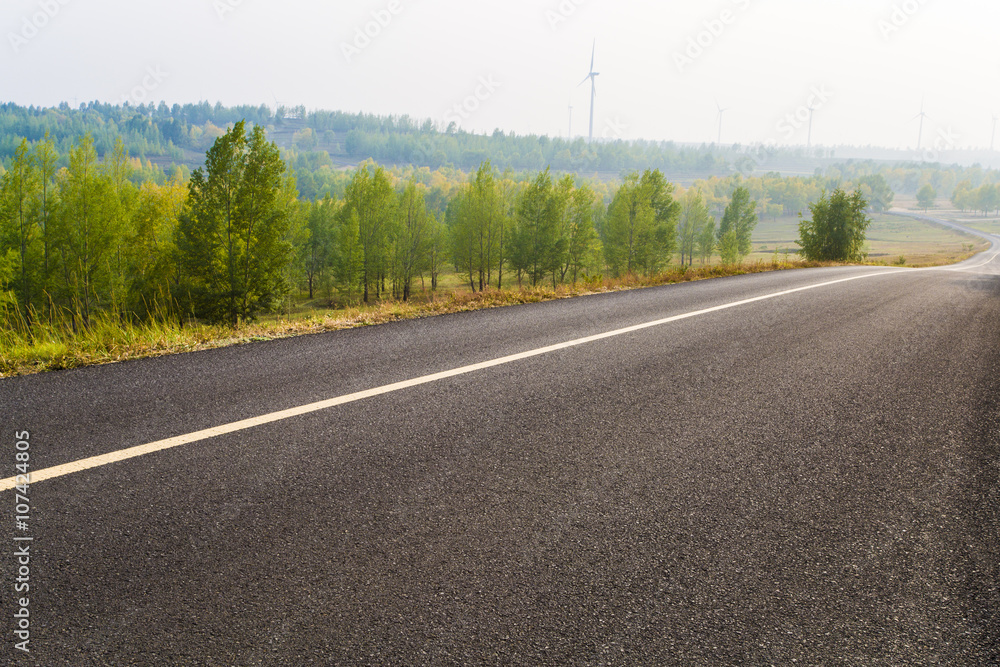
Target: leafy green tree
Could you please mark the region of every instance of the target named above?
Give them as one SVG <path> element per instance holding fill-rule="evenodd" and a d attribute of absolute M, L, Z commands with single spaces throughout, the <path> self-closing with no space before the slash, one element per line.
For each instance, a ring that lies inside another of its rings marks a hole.
<path fill-rule="evenodd" d="M 459 200 L 459 206 L 452 212 L 454 217 L 451 227 L 457 263 L 470 270 L 473 275 L 471 282 L 478 282 L 479 291 L 491 284 L 494 273 L 498 276 L 498 288 L 502 283 L 502 269 L 505 261 L 504 248 L 510 225 L 510 214 L 502 184 L 490 162 L 482 163 Z"/>
<path fill-rule="evenodd" d="M 42 248 L 42 256 L 41 277 L 43 290 L 47 293 L 51 291 L 53 278 L 53 228 L 52 224 L 53 214 L 58 208 L 57 192 L 55 186 L 55 181 L 59 156 L 47 131 L 43 140 L 35 144 L 34 157 L 38 170 L 40 182 L 40 192 L 38 218 Z M 45 298 L 44 308 L 51 323 L 53 315 L 51 298 Z"/>
<path fill-rule="evenodd" d="M 614 275 L 641 273 L 651 274 L 658 270 L 668 261 L 676 246 L 676 223 L 681 207 L 673 198 L 673 187 L 659 170 L 646 170 L 641 176 L 636 172 L 629 174 L 613 199 L 605 221 L 603 242 L 607 264 Z"/>
<path fill-rule="evenodd" d="M 536 285 L 547 275 L 552 275 L 554 284 L 568 245 L 563 226 L 564 218 L 572 187 L 572 177 L 565 177 L 558 185 L 552 182 L 551 172 L 547 169 L 539 174 L 521 193 L 517 204 L 516 215 L 517 223 L 512 244 L 512 266 L 518 273 L 519 281 L 525 273 L 532 285 Z"/>
<path fill-rule="evenodd" d="M 917 198 L 918 206 L 922 208 L 925 212 L 930 208 L 933 207 L 937 197 L 937 193 L 934 187 L 928 183 L 921 187 L 917 194 Z"/>
<path fill-rule="evenodd" d="M 749 189 L 744 186 L 738 186 L 733 192 L 721 220 L 717 232 L 722 263 L 729 264 L 739 263 L 752 249 L 752 234 L 758 221 L 756 202 L 751 200 Z"/>
<path fill-rule="evenodd" d="M 974 191 L 970 180 L 966 179 L 958 183 L 954 189 L 951 197 L 951 201 L 956 208 L 958 208 L 964 212 L 968 209 L 973 208 L 972 200 Z"/>
<path fill-rule="evenodd" d="M 117 137 L 111 154 L 106 155 L 101 168 L 109 186 L 109 194 L 107 214 L 110 218 L 108 223 L 115 232 L 115 246 L 112 260 L 114 275 L 112 294 L 116 302 L 112 307 L 117 307 L 128 298 L 127 257 L 129 253 L 127 246 L 128 238 L 132 232 L 133 218 L 138 199 L 138 188 L 130 181 L 134 171 L 122 138 Z"/>
<path fill-rule="evenodd" d="M 339 260 L 337 268 L 337 279 L 339 288 L 348 302 L 354 302 L 361 288 L 364 265 L 364 252 L 360 237 L 360 218 L 356 209 L 341 209 L 341 222 L 339 230 Z"/>
<path fill-rule="evenodd" d="M 700 258 L 703 265 L 710 260 L 716 247 L 716 223 L 714 217 L 710 217 L 702 228 L 697 238 L 697 247 Z"/>
<path fill-rule="evenodd" d="M 0 181 L 0 255 L 11 249 L 16 251 L 17 263 L 13 285 L 19 311 L 26 324 L 31 322 L 33 311 L 33 302 L 37 283 L 41 282 L 39 259 L 37 212 L 41 193 L 39 173 L 35 162 L 30 154 L 28 142 L 22 138 L 9 168 Z"/>
<path fill-rule="evenodd" d="M 988 216 L 990 212 L 1000 206 L 1000 185 L 986 183 L 976 189 L 973 198 L 976 209 L 982 212 L 984 216 Z"/>
<path fill-rule="evenodd" d="M 336 246 L 335 238 L 337 209 L 334 201 L 328 196 L 321 201 L 313 202 L 309 207 L 306 220 L 307 237 L 299 252 L 307 285 L 309 299 L 313 300 L 317 286 L 328 287 L 328 273 L 334 262 Z"/>
<path fill-rule="evenodd" d="M 740 243 L 737 231 L 731 228 L 725 233 L 721 237 L 718 242 L 718 247 L 722 263 L 726 265 L 733 265 L 740 262 L 743 256 L 740 252 Z"/>
<path fill-rule="evenodd" d="M 476 261 L 477 237 L 470 216 L 466 214 L 466 210 L 470 206 L 466 203 L 469 196 L 468 189 L 458 192 L 448 203 L 445 214 L 445 223 L 447 231 L 449 254 L 456 272 L 466 277 L 473 293 L 477 290 L 476 276 L 478 272 Z"/>
<path fill-rule="evenodd" d="M 255 319 L 260 312 L 270 309 L 286 290 L 284 271 L 292 251 L 286 237 L 290 221 L 288 182 L 283 179 L 285 165 L 275 144 L 268 142 L 263 128 L 257 124 L 247 136 L 244 120 L 216 140 L 207 152 L 205 168 L 194 171 L 189 184 L 189 205 L 178 225 L 180 259 L 197 316 L 232 325 Z"/>
<path fill-rule="evenodd" d="M 702 234 L 710 219 L 708 208 L 701 190 L 696 188 L 690 188 L 684 193 L 681 203 L 682 207 L 678 225 L 678 234 L 681 264 L 690 266 L 693 262 L 699 238 Z"/>
<path fill-rule="evenodd" d="M 61 272 L 58 294 L 70 309 L 73 327 L 77 327 L 77 314 L 83 327 L 89 327 L 95 310 L 113 305 L 116 279 L 117 254 L 122 242 L 121 218 L 118 214 L 114 184 L 106 171 L 100 167 L 92 136 L 84 135 L 70 152 L 68 169 L 59 174 L 59 207 L 53 245 L 58 249 Z"/>
<path fill-rule="evenodd" d="M 799 225 L 800 237 L 798 242 L 806 259 L 822 261 L 859 261 L 863 259 L 863 248 L 867 229 L 872 222 L 865 212 L 868 204 L 858 188 L 851 196 L 838 188 L 828 198 L 825 192 L 819 201 L 810 205 L 812 220 L 802 220 Z"/>
<path fill-rule="evenodd" d="M 140 319 L 148 319 L 159 312 L 164 313 L 169 310 L 171 293 L 178 276 L 176 241 L 178 220 L 183 210 L 187 195 L 187 188 L 178 180 L 172 180 L 162 186 L 149 182 L 143 184 L 139 191 L 125 246 L 128 283 L 127 303 L 129 311 Z"/>
<path fill-rule="evenodd" d="M 389 269 L 390 249 L 396 218 L 396 196 L 387 174 L 381 166 L 365 164 L 356 171 L 347 187 L 342 213 L 347 221 L 352 214 L 357 214 L 359 235 L 362 252 L 361 278 L 364 302 L 368 304 L 373 290 L 377 298 L 381 296 L 385 279 Z"/>
<path fill-rule="evenodd" d="M 873 212 L 881 213 L 891 209 L 894 198 L 894 194 L 884 175 L 880 174 L 873 174 L 861 178 L 858 182 L 858 186 Z"/>
<path fill-rule="evenodd" d="M 567 250 L 565 254 L 561 272 L 561 280 L 565 281 L 568 274 L 572 283 L 576 283 L 580 273 L 596 262 L 601 252 L 600 242 L 595 225 L 595 209 L 597 205 L 597 194 L 586 184 L 572 191 L 566 215 L 566 224 Z"/>
<path fill-rule="evenodd" d="M 438 286 L 439 277 L 444 268 L 446 262 L 448 243 L 447 227 L 437 214 L 430 212 L 427 267 L 431 280 L 431 290 L 435 291 Z"/>
<path fill-rule="evenodd" d="M 405 301 L 409 301 L 413 277 L 424 270 L 428 265 L 431 225 L 431 216 L 427 210 L 423 187 L 418 185 L 412 179 L 400 197 L 398 209 L 399 221 L 397 227 L 399 231 L 395 246 L 395 268 L 394 283 L 397 293 Z"/>

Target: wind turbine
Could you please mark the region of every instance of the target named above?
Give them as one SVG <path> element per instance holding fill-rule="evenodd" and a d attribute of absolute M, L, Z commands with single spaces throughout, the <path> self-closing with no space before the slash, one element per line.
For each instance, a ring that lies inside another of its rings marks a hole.
<path fill-rule="evenodd" d="M 814 111 L 816 110 L 816 107 L 812 105 L 808 106 L 809 116 L 808 134 L 807 143 L 807 149 L 811 149 L 811 137 L 813 118 Z"/>
<path fill-rule="evenodd" d="M 724 112 L 729 110 L 729 108 L 722 108 L 719 104 L 717 99 L 716 103 L 718 110 L 718 134 L 717 145 L 721 146 L 722 123 L 723 117 Z"/>
<path fill-rule="evenodd" d="M 921 119 L 920 120 L 919 131 L 918 136 L 917 151 L 921 150 L 922 138 L 922 134 L 923 126 L 925 118 L 928 118 L 927 114 L 924 111 L 924 101 L 922 98 L 921 109 L 920 113 L 915 116 L 911 121 L 917 118 Z"/>
<path fill-rule="evenodd" d="M 275 106 L 275 117 L 277 120 L 281 120 L 281 118 L 278 118 L 279 110 L 283 110 L 282 103 L 278 99 L 272 89 L 270 91 L 274 100 Z M 284 116 L 283 111 L 282 111 L 281 115 Z"/>
<path fill-rule="evenodd" d="M 588 143 L 592 143 L 593 137 L 594 111 L 596 96 L 596 77 L 600 74 L 594 71 L 594 66 L 596 51 L 596 40 L 595 38 L 592 53 L 592 60 L 589 73 L 585 78 L 578 86 L 578 87 L 586 83 L 588 79 L 591 81 L 591 100 L 590 115 L 589 136 Z"/>

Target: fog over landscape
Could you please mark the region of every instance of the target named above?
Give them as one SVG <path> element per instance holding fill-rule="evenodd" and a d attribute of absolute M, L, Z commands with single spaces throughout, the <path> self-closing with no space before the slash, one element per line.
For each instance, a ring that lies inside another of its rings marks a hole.
<path fill-rule="evenodd" d="M 87 101 L 250 104 L 280 105 L 428 118 L 443 129 L 452 122 L 469 132 L 509 132 L 566 136 L 571 125 L 574 136 L 587 136 L 591 86 L 585 82 L 594 45 L 597 91 L 594 137 L 710 143 L 720 138 L 719 109 L 723 108 L 721 143 L 807 145 L 809 106 L 813 109 L 812 145 L 881 146 L 916 151 L 919 136 L 924 150 L 989 149 L 1000 96 L 991 83 L 1000 63 L 991 34 L 1000 17 L 1000 4 L 983 0 L 861 0 L 802 2 L 787 0 L 719 0 L 711 3 L 563 0 L 470 3 L 457 0 L 379 0 L 333 3 L 298 0 L 186 0 L 142 2 L 119 0 L 8 0 L 0 9 L 3 43 L 0 49 L 0 99 L 24 105 L 80 104 Z M 926 113 L 921 136 L 920 105 Z"/>

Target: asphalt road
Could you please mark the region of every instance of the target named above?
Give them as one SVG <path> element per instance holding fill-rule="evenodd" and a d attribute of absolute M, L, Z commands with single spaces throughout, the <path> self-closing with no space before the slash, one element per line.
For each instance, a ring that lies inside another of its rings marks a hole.
<path fill-rule="evenodd" d="M 707 313 L 362 400 L 31 485 L 29 531 L 14 530 L 15 492 L 3 491 L 2 658 L 11 664 L 64 665 L 606 665 L 987 665 L 1000 663 L 1000 265 L 992 252 L 949 270 L 842 268 L 762 274 L 449 316 L 88 369 L 1 380 L 0 478 L 15 474 L 15 431 L 28 430 L 34 470 L 629 326 L 839 279 L 867 276 Z M 14 649 L 18 608 L 16 536 L 30 536 L 30 655 Z"/>

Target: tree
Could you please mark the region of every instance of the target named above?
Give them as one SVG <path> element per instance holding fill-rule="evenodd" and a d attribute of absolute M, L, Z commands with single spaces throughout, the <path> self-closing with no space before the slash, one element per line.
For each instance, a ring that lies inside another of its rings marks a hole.
<path fill-rule="evenodd" d="M 457 273 L 467 276 L 470 287 L 473 292 L 478 288 L 475 277 L 477 273 L 476 258 L 476 236 L 469 216 L 465 213 L 466 203 L 469 193 L 465 190 L 457 193 L 448 203 L 445 213 L 445 225 L 447 230 L 448 244 L 452 263 Z"/>
<path fill-rule="evenodd" d="M 518 273 L 518 281 L 526 273 L 532 285 L 536 285 L 547 275 L 552 274 L 554 284 L 567 246 L 567 240 L 563 233 L 563 222 L 572 186 L 571 176 L 564 178 L 558 185 L 553 183 L 550 173 L 548 169 L 538 174 L 521 193 L 516 208 L 516 227 L 512 241 L 511 264 Z"/>
<path fill-rule="evenodd" d="M 10 164 L 10 168 L 0 180 L 0 254 L 5 254 L 9 248 L 15 250 L 17 258 L 16 277 L 13 282 L 17 296 L 18 309 L 25 322 L 30 324 L 33 310 L 32 306 L 35 284 L 39 280 L 37 241 L 39 235 L 36 220 L 36 211 L 39 205 L 40 193 L 40 181 L 37 167 L 30 154 L 27 140 L 22 139 Z"/>
<path fill-rule="evenodd" d="M 122 230 L 114 224 L 120 221 L 116 208 L 117 204 L 113 184 L 106 170 L 101 169 L 92 137 L 88 134 L 82 137 L 69 154 L 69 168 L 60 174 L 58 186 L 60 192 L 56 228 L 53 234 L 53 245 L 58 248 L 61 278 L 59 294 L 71 309 L 72 321 L 75 330 L 78 314 L 83 327 L 89 327 L 94 310 L 111 303 L 116 275 L 114 269 L 117 251 L 120 247 Z"/>
<path fill-rule="evenodd" d="M 111 154 L 106 155 L 101 167 L 109 186 L 109 195 L 107 212 L 110 227 L 115 231 L 116 246 L 113 250 L 113 259 L 114 281 L 112 295 L 119 303 L 128 299 L 128 287 L 126 275 L 127 247 L 128 237 L 132 231 L 133 218 L 138 198 L 138 190 L 130 180 L 133 173 L 133 168 L 122 138 L 117 137 Z"/>
<path fill-rule="evenodd" d="M 937 193 L 934 187 L 928 183 L 921 187 L 917 194 L 917 198 L 918 206 L 922 208 L 926 212 L 929 208 L 933 207 L 937 196 Z"/>
<path fill-rule="evenodd" d="M 678 238 L 682 265 L 692 265 L 699 238 L 710 219 L 708 208 L 701 190 L 697 188 L 689 188 L 684 194 L 681 201 L 682 207 L 678 227 Z"/>
<path fill-rule="evenodd" d="M 125 243 L 126 252 L 127 300 L 129 311 L 140 319 L 147 319 L 159 309 L 167 308 L 172 287 L 176 285 L 178 275 L 176 245 L 177 224 L 186 200 L 187 190 L 179 180 L 174 179 L 162 186 L 147 182 L 143 184 L 139 191 L 131 225 Z"/>
<path fill-rule="evenodd" d="M 357 215 L 358 233 L 362 254 L 361 279 L 364 303 L 368 303 L 373 289 L 377 298 L 382 294 L 384 281 L 388 272 L 390 256 L 390 245 L 396 213 L 396 196 L 387 174 L 381 166 L 365 164 L 356 171 L 347 187 L 342 212 L 345 221 L 353 214 Z"/>
<path fill-rule="evenodd" d="M 342 210 L 341 221 L 339 231 L 339 259 L 337 271 L 337 279 L 339 288 L 349 302 L 353 302 L 356 297 L 361 284 L 364 262 L 364 254 L 360 239 L 360 225 L 358 212 L 353 209 Z"/>
<path fill-rule="evenodd" d="M 865 240 L 865 233 L 872 221 L 865 213 L 868 204 L 858 188 L 851 196 L 847 194 L 839 188 L 828 198 L 825 191 L 819 201 L 810 205 L 812 220 L 802 220 L 799 225 L 800 237 L 799 244 L 806 259 L 822 261 L 859 261 L 863 259 L 863 247 Z"/>
<path fill-rule="evenodd" d="M 681 207 L 673 198 L 673 185 L 666 182 L 665 178 L 659 170 L 646 170 L 641 176 L 635 172 L 628 175 L 610 205 L 604 227 L 604 245 L 606 260 L 611 271 L 615 276 L 637 273 L 652 274 L 668 261 L 676 246 L 676 223 Z"/>
<path fill-rule="evenodd" d="M 711 216 L 706 222 L 697 238 L 698 251 L 703 265 L 711 258 L 716 246 L 716 220 Z"/>
<path fill-rule="evenodd" d="M 406 302 L 410 298 L 412 279 L 418 273 L 422 272 L 428 263 L 431 226 L 431 217 L 427 210 L 423 188 L 411 180 L 400 197 L 398 209 L 399 221 L 398 226 L 398 236 L 395 243 L 394 280 L 394 291 Z"/>
<path fill-rule="evenodd" d="M 53 213 L 58 207 L 56 192 L 54 185 L 59 157 L 47 131 L 43 140 L 35 144 L 34 157 L 38 170 L 41 190 L 39 203 L 38 218 L 42 247 L 42 258 L 41 277 L 43 289 L 47 291 L 51 290 L 53 263 L 52 259 L 53 245 L 53 232 L 52 223 Z M 45 309 L 51 322 L 53 315 L 51 298 L 45 298 Z"/>
<path fill-rule="evenodd" d="M 739 263 L 752 249 L 752 233 L 758 221 L 756 210 L 757 204 L 750 199 L 750 192 L 746 186 L 738 186 L 732 193 L 729 204 L 726 208 L 717 231 L 720 251 L 723 263 L 728 264 Z"/>
<path fill-rule="evenodd" d="M 894 194 L 885 178 L 881 173 L 862 177 L 858 182 L 858 186 L 861 190 L 862 194 L 869 203 L 870 208 L 873 212 L 880 213 L 884 212 L 890 209 L 894 198 Z"/>
<path fill-rule="evenodd" d="M 970 180 L 966 179 L 958 183 L 955 187 L 952 194 L 951 199 L 952 204 L 964 212 L 968 209 L 973 208 L 974 191 Z"/>
<path fill-rule="evenodd" d="M 309 208 L 306 220 L 307 238 L 299 250 L 308 290 L 310 301 L 314 298 L 316 286 L 326 285 L 327 273 L 333 262 L 335 250 L 336 205 L 328 195 L 321 201 L 312 203 Z"/>
<path fill-rule="evenodd" d="M 261 311 L 270 309 L 287 288 L 283 274 L 292 250 L 286 238 L 290 217 L 288 205 L 290 183 L 283 179 L 285 165 L 275 144 L 267 141 L 263 127 L 255 125 L 248 138 L 243 120 L 215 141 L 207 153 L 205 167 L 195 170 L 189 184 L 189 204 L 179 223 L 178 243 L 182 265 L 196 315 L 232 325 L 255 319 Z"/>
<path fill-rule="evenodd" d="M 486 161 L 481 164 L 474 177 L 464 189 L 457 208 L 452 211 L 453 218 L 451 227 L 453 248 L 456 253 L 456 267 L 461 266 L 464 273 L 467 268 L 471 273 L 470 282 L 474 291 L 476 281 L 480 290 L 491 284 L 494 271 L 498 278 L 498 289 L 502 284 L 502 269 L 506 258 L 504 252 L 510 225 L 508 205 L 503 186 L 490 162 Z"/>
<path fill-rule="evenodd" d="M 600 241 L 595 227 L 594 216 L 597 198 L 595 192 L 587 185 L 575 189 L 571 195 L 566 216 L 567 251 L 564 256 L 561 279 L 565 280 L 567 274 L 571 274 L 571 282 L 576 283 L 580 272 L 594 263 L 600 253 Z"/>

